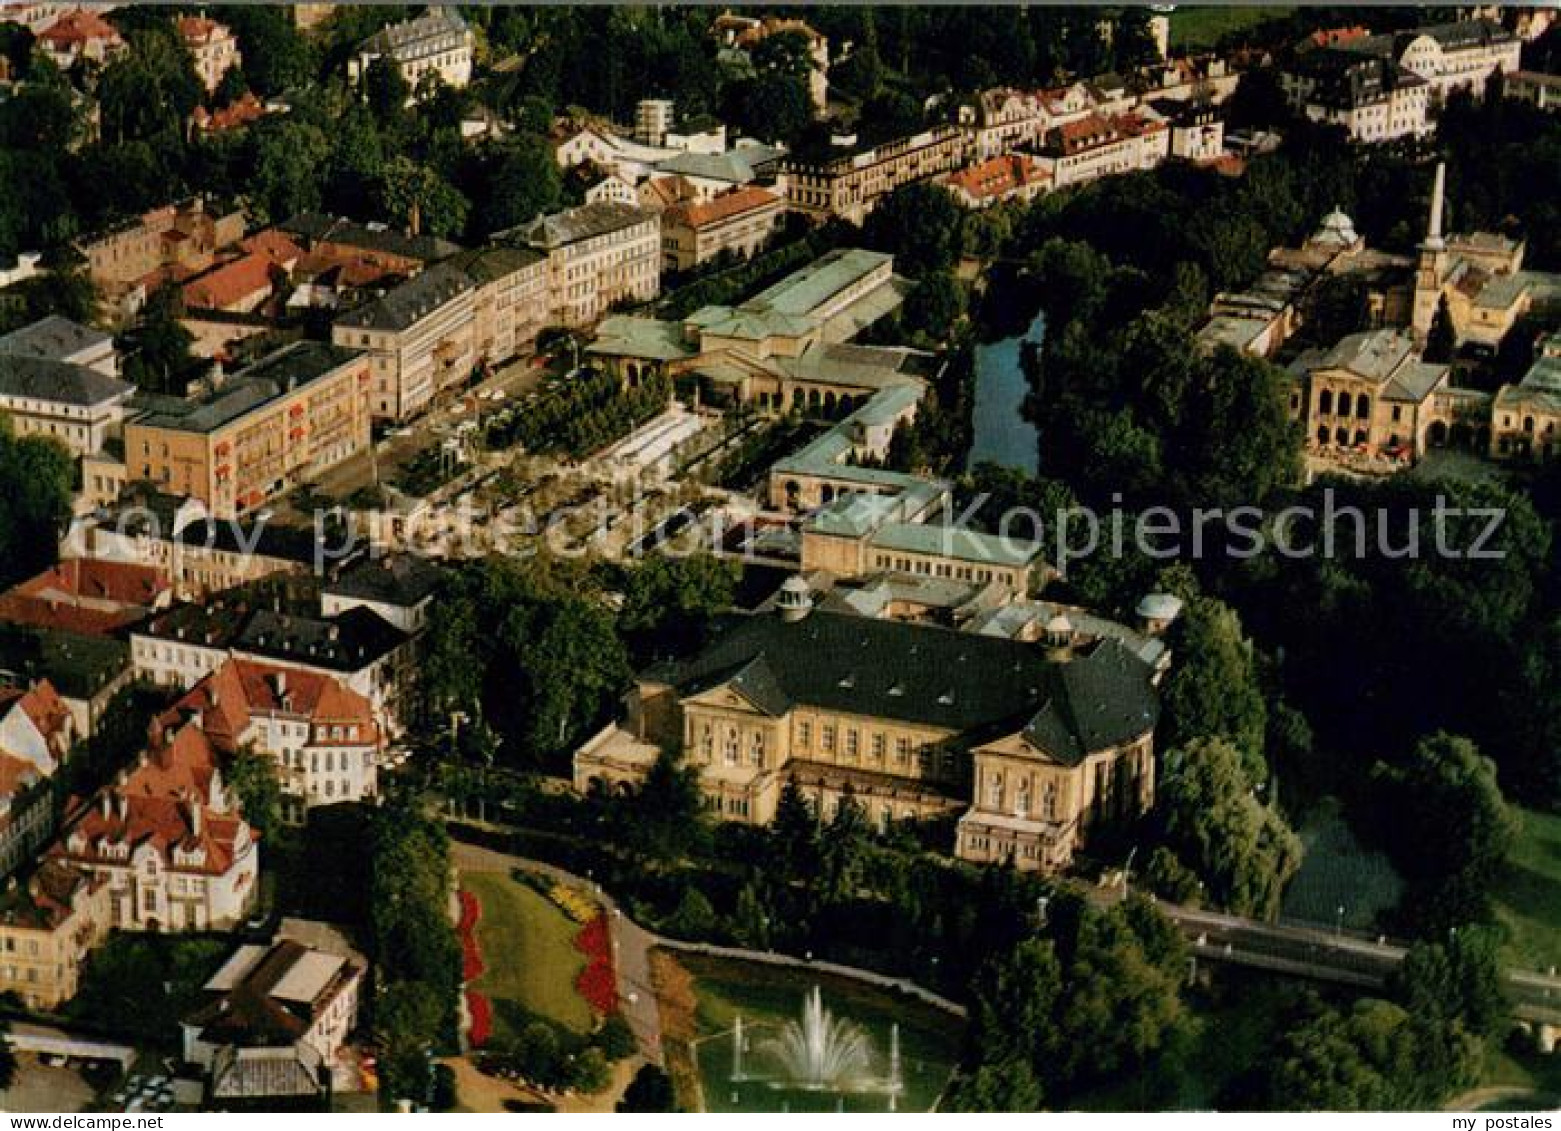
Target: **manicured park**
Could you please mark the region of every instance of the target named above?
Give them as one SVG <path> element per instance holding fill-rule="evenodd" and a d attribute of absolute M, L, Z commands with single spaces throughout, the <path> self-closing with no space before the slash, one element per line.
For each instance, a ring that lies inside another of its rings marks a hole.
<path fill-rule="evenodd" d="M 1497 919 L 1508 929 L 1508 957 L 1513 964 L 1533 971 L 1561 967 L 1561 816 L 1521 809 L 1522 827 L 1509 858 L 1508 866 L 1494 889 Z"/>
<path fill-rule="evenodd" d="M 539 1016 L 581 1035 L 592 1030 L 592 1011 L 576 987 L 576 980 L 587 964 L 586 955 L 574 944 L 581 925 L 564 913 L 557 904 L 537 890 L 502 873 L 474 872 L 461 876 L 461 887 L 474 895 L 482 909 L 475 930 L 485 969 L 470 987 L 491 1001 L 494 1036 L 513 1039 L 533 1016 Z"/>

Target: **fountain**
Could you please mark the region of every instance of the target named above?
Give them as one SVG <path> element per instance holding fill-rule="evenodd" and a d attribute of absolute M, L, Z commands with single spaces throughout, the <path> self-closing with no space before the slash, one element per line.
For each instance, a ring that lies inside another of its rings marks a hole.
<path fill-rule="evenodd" d="M 778 1064 L 790 1086 L 812 1091 L 835 1090 L 857 1090 L 870 1080 L 872 1050 L 868 1035 L 851 1021 L 834 1016 L 823 1007 L 821 989 L 815 985 L 805 999 L 801 1019 L 786 1022 L 778 1038 L 765 1041 L 759 1049 Z"/>

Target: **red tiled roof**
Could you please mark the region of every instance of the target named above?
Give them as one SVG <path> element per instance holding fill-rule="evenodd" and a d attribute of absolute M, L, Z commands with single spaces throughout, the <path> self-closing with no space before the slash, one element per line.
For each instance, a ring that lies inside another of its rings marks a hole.
<path fill-rule="evenodd" d="M 204 734 L 218 749 L 232 751 L 238 748 L 255 714 L 287 715 L 307 720 L 312 726 L 337 725 L 356 726 L 358 737 L 350 745 L 376 745 L 379 737 L 371 702 L 336 679 L 323 673 L 231 658 L 189 692 L 159 720 L 158 726 L 167 729 L 199 711 Z"/>
<path fill-rule="evenodd" d="M 0 797 L 13 797 L 23 789 L 37 782 L 40 777 L 38 769 L 34 764 L 24 759 L 0 752 Z"/>
<path fill-rule="evenodd" d="M 1049 174 L 1035 161 L 1021 154 L 1010 154 L 998 156 L 970 166 L 951 175 L 948 179 L 950 186 L 960 190 L 973 199 L 997 199 L 1026 186 L 1051 180 Z"/>
<path fill-rule="evenodd" d="M 0 621 L 72 631 L 88 635 L 105 635 L 139 619 L 145 609 L 152 607 L 169 587 L 165 576 L 154 567 L 95 559 L 69 559 L 0 595 Z"/>
<path fill-rule="evenodd" d="M 1060 125 L 1055 131 L 1060 147 L 1065 154 L 1073 154 L 1141 135 L 1156 132 L 1165 128 L 1163 122 L 1149 121 L 1135 114 L 1123 114 L 1111 116 L 1091 113 L 1075 121 Z"/>
<path fill-rule="evenodd" d="M 275 228 L 262 230 L 241 241 L 239 246 L 247 252 L 265 255 L 279 265 L 290 271 L 304 255 L 303 249 L 286 234 Z"/>
<path fill-rule="evenodd" d="M 178 32 L 188 42 L 199 42 L 209 40 L 216 32 L 226 32 L 226 28 L 214 20 L 204 16 L 183 16 L 177 22 Z"/>
<path fill-rule="evenodd" d="M 251 92 L 247 92 L 239 98 L 225 107 L 209 112 L 203 107 L 197 107 L 191 116 L 196 128 L 208 132 L 221 132 L 241 127 L 264 117 L 267 111 L 263 103 Z"/>
<path fill-rule="evenodd" d="M 668 212 L 669 221 L 680 221 L 695 229 L 706 227 L 745 213 L 759 210 L 779 202 L 779 197 L 754 185 L 720 195 L 705 204 L 683 204 L 672 207 Z"/>
<path fill-rule="evenodd" d="M 77 9 L 62 15 L 49 27 L 39 34 L 38 38 L 56 47 L 78 46 L 93 40 L 121 41 L 121 37 L 115 28 L 94 11 L 83 9 Z"/>
<path fill-rule="evenodd" d="M 270 294 L 275 290 L 271 272 L 277 265 L 269 256 L 254 252 L 216 267 L 184 284 L 181 288 L 186 306 L 192 308 L 221 309 Z"/>
<path fill-rule="evenodd" d="M 88 861 L 100 859 L 104 845 L 129 843 L 134 848 L 150 843 L 169 870 L 221 875 L 232 866 L 244 822 L 238 816 L 217 813 L 194 799 L 165 796 L 127 795 L 117 791 L 105 791 L 75 822 L 65 837 L 48 850 L 52 857 Z M 174 849 L 186 851 L 206 850 L 203 864 L 174 863 Z M 115 857 L 114 863 L 129 864 Z"/>
<path fill-rule="evenodd" d="M 0 690 L 0 718 L 14 710 L 20 710 L 30 721 L 47 743 L 57 759 L 63 758 L 67 751 L 66 734 L 70 717 L 69 711 L 53 686 L 46 678 L 25 689 L 15 688 Z"/>

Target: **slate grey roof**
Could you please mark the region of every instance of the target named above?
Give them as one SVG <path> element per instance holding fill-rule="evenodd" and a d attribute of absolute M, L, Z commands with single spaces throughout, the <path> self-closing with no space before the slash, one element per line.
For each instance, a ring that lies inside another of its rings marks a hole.
<path fill-rule="evenodd" d="M 304 240 L 308 248 L 325 241 L 372 251 L 378 251 L 424 262 L 431 262 L 459 252 L 462 247 L 449 241 L 430 236 L 413 236 L 383 226 L 362 224 L 346 218 L 315 212 L 302 212 L 277 225 L 281 231 Z"/>
<path fill-rule="evenodd" d="M 129 396 L 134 388 L 123 381 L 83 366 L 36 356 L 0 352 L 0 396 L 30 399 L 84 407 L 94 406 Z"/>
<path fill-rule="evenodd" d="M 552 250 L 633 226 L 654 218 L 657 213 L 634 206 L 609 202 L 598 202 L 539 217 L 503 235 L 533 248 Z"/>
<path fill-rule="evenodd" d="M 261 609 L 256 611 L 238 634 L 232 647 L 238 651 L 344 672 L 358 671 L 382 658 L 411 638 L 367 608 L 359 606 L 332 618 L 302 617 Z"/>
<path fill-rule="evenodd" d="M 969 743 L 1021 732 L 1037 747 L 1064 764 L 1078 764 L 1088 753 L 1135 739 L 1156 725 L 1159 706 L 1149 667 L 1118 640 L 1106 639 L 1070 662 L 1051 662 L 1036 646 L 996 637 L 976 636 L 930 626 L 816 610 L 790 624 L 776 614 L 734 614 L 717 620 L 710 644 L 694 658 L 649 669 L 643 678 L 669 684 L 685 697 L 728 684 L 768 714 L 779 715 L 797 705 L 950 730 Z"/>
<path fill-rule="evenodd" d="M 392 331 L 405 330 L 430 313 L 475 287 L 475 283 L 467 272 L 450 263 L 440 263 L 431 267 L 391 290 L 381 297 L 339 317 L 336 324 L 352 328 Z"/>
<path fill-rule="evenodd" d="M 0 623 L 0 684 L 11 682 L 23 684 L 32 679 L 48 678 L 63 697 L 89 700 L 127 672 L 130 666 L 130 648 L 126 642 L 115 638 L 87 636 L 67 631 Z"/>
<path fill-rule="evenodd" d="M 414 554 L 400 553 L 374 560 L 363 560 L 344 572 L 341 577 L 325 586 L 324 593 L 410 608 L 432 596 L 444 580 L 445 573 L 436 563 Z"/>
<path fill-rule="evenodd" d="M 203 397 L 188 401 L 160 396 L 151 402 L 154 407 L 137 421 L 144 426 L 199 433 L 206 433 L 223 426 L 274 399 L 333 372 L 361 354 L 358 350 L 307 340 L 294 343 L 274 352 L 231 377 L 224 385 Z"/>
<path fill-rule="evenodd" d="M 111 342 L 111 335 L 57 315 L 49 315 L 44 319 L 0 337 L 0 354 L 21 355 L 62 361 L 87 349 Z"/>

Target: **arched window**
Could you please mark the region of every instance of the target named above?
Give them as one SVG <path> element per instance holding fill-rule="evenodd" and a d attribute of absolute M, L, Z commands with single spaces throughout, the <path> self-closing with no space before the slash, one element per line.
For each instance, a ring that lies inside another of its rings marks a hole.
<path fill-rule="evenodd" d="M 1332 390 L 1324 389 L 1319 393 L 1318 406 L 1318 410 L 1320 414 L 1330 414 L 1332 411 Z"/>
<path fill-rule="evenodd" d="M 1341 392 L 1338 397 L 1337 406 L 1338 415 L 1346 417 L 1350 415 L 1352 404 L 1352 400 L 1351 395 L 1347 392 Z"/>
<path fill-rule="evenodd" d="M 1362 395 L 1357 398 L 1356 407 L 1356 414 L 1359 419 L 1369 419 L 1371 408 L 1371 402 L 1368 396 Z"/>

